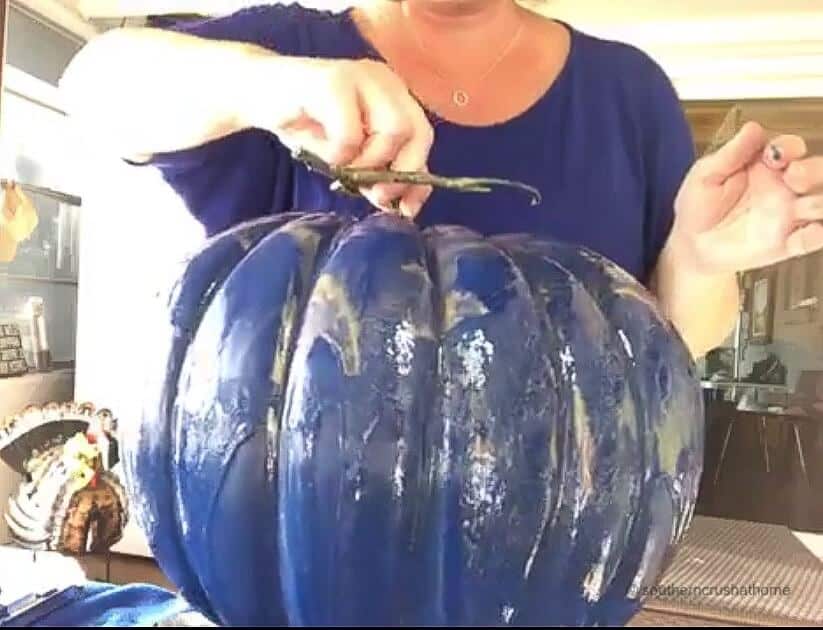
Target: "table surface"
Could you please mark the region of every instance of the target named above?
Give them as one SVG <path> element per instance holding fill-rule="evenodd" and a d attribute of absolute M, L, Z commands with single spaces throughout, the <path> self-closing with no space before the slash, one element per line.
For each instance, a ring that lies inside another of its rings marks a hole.
<path fill-rule="evenodd" d="M 0 545 L 0 566 L 14 568 L 14 572 L 3 572 L 0 576 L 0 604 L 6 604 L 40 587 L 46 579 L 59 574 L 64 582 L 82 581 L 86 576 L 90 579 L 100 579 L 98 575 L 88 575 L 88 571 L 83 571 L 91 557 L 81 561 L 52 552 L 38 552 L 36 555 L 29 551 L 10 546 Z M 644 610 L 629 622 L 628 627 L 705 627 L 723 625 L 713 621 L 691 616 Z M 150 567 L 145 559 L 114 554 L 115 562 L 126 565 L 133 564 L 133 570 L 121 573 L 121 577 L 128 577 L 131 582 L 155 583 L 167 589 L 169 585 L 156 567 Z M 126 582 L 112 574 L 112 583 Z"/>
<path fill-rule="evenodd" d="M 35 552 L 8 545 L 0 545 L 0 567 L 4 567 L 0 574 L 0 605 L 7 605 L 29 594 L 53 588 L 58 585 L 69 585 L 84 581 L 86 577 L 84 570 L 76 559 L 53 552 Z"/>

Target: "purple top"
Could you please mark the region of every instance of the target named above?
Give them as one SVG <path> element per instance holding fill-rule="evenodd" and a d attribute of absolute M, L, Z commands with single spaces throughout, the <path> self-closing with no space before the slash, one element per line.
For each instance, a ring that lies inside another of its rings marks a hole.
<path fill-rule="evenodd" d="M 436 188 L 416 220 L 419 225 L 458 223 L 482 233 L 529 232 L 584 245 L 610 258 L 643 282 L 647 281 L 673 222 L 673 199 L 695 155 L 692 136 L 676 92 L 661 68 L 649 56 L 632 46 L 589 36 L 566 25 L 573 37 L 569 59 L 553 86 L 529 109 L 506 122 L 484 127 L 462 126 L 430 115 L 436 136 L 429 163 L 430 171 L 447 176 L 490 176 L 522 181 L 538 188 L 544 197 L 541 206 L 531 206 L 528 193 L 502 188 L 487 194 L 461 193 Z M 152 161 L 211 235 L 245 220 L 290 210 L 335 212 L 363 216 L 373 210 L 365 200 L 329 191 L 329 180 L 298 165 L 274 135 L 258 130 L 248 130 L 196 148 L 157 156 Z M 290 55 L 330 58 L 381 58 L 358 31 L 349 11 L 337 13 L 314 10 L 294 4 L 252 7 L 227 17 L 184 23 L 171 28 L 209 38 L 251 42 Z"/>

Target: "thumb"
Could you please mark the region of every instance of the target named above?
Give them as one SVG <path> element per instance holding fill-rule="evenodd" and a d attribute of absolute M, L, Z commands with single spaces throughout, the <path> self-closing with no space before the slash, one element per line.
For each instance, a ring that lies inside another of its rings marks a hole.
<path fill-rule="evenodd" d="M 768 141 L 767 133 L 762 126 L 754 122 L 747 122 L 733 138 L 714 153 L 706 157 L 704 161 L 704 174 L 714 183 L 720 184 L 759 158 Z"/>

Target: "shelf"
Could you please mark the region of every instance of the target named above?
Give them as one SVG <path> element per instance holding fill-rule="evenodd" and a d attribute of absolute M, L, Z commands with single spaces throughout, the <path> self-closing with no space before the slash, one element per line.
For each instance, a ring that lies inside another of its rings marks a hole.
<path fill-rule="evenodd" d="M 0 273 L 0 280 L 16 282 L 43 283 L 44 284 L 57 284 L 77 286 L 79 282 L 75 279 L 51 278 L 47 278 L 40 276 L 22 275 L 14 274 Z"/>
<path fill-rule="evenodd" d="M 779 385 L 754 383 L 735 381 L 716 381 L 702 380 L 700 386 L 704 389 L 745 389 L 778 393 L 787 393 L 790 391 L 788 386 L 784 385 Z"/>
<path fill-rule="evenodd" d="M 46 187 L 28 184 L 20 182 L 14 182 L 25 192 L 45 196 L 67 204 L 79 207 L 83 204 L 80 197 L 70 194 L 54 190 Z M 13 182 L 12 180 L 0 179 L 0 186 L 4 186 Z"/>
<path fill-rule="evenodd" d="M 788 310 L 797 310 L 806 309 L 812 307 L 816 307 L 818 304 L 818 297 L 811 297 L 802 300 L 790 306 Z"/>

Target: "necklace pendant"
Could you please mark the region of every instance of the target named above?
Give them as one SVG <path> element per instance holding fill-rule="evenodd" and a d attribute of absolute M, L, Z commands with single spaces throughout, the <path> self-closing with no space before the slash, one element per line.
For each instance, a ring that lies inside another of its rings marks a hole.
<path fill-rule="evenodd" d="M 457 89 L 453 91 L 452 99 L 454 104 L 458 107 L 465 107 L 469 102 L 469 96 L 466 91 L 461 89 Z"/>

